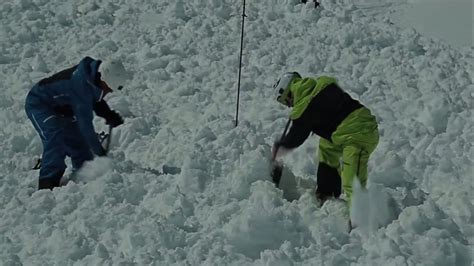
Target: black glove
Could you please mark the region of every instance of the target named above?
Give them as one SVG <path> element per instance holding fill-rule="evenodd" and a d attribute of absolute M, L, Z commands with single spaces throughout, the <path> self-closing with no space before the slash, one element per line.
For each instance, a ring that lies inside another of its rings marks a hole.
<path fill-rule="evenodd" d="M 122 117 L 115 111 L 111 110 L 107 103 L 103 100 L 100 101 L 94 104 L 94 108 L 93 108 L 96 115 L 105 119 L 106 120 L 106 124 L 113 126 L 111 127 L 116 127 L 124 123 L 124 121 Z"/>
<path fill-rule="evenodd" d="M 108 105 L 104 100 L 101 100 L 101 101 L 94 103 L 93 109 L 97 116 L 104 118 L 107 118 L 108 114 L 112 111 Z"/>
<path fill-rule="evenodd" d="M 103 147 L 100 152 L 97 154 L 96 155 L 100 157 L 107 156 L 107 152 Z"/>
<path fill-rule="evenodd" d="M 112 126 L 112 127 L 116 127 L 124 123 L 124 121 L 122 117 L 115 111 L 113 111 L 113 110 L 109 112 L 105 118 L 106 122 L 106 124 Z"/>

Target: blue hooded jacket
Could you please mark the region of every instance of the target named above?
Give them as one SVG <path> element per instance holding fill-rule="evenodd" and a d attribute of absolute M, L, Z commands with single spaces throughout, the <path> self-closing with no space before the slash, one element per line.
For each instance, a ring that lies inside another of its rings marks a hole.
<path fill-rule="evenodd" d="M 101 101 L 104 95 L 102 89 L 97 85 L 96 81 L 101 77 L 98 71 L 101 61 L 93 59 L 89 57 L 84 57 L 79 64 L 71 68 L 62 71 L 37 83 L 30 91 L 26 99 L 26 104 L 27 108 L 54 112 L 62 107 L 67 106 L 71 109 L 77 120 L 79 128 L 82 134 L 95 154 L 99 155 L 103 153 L 103 148 L 96 134 L 93 124 L 93 111 L 95 103 Z"/>

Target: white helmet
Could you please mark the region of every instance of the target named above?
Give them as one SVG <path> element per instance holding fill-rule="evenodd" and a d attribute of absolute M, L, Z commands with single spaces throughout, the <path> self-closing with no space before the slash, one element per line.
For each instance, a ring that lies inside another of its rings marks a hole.
<path fill-rule="evenodd" d="M 99 69 L 101 74 L 101 79 L 108 84 L 111 89 L 116 89 L 120 90 L 124 87 L 127 80 L 128 80 L 129 76 L 122 63 L 118 60 L 108 60 L 101 64 Z"/>
<path fill-rule="evenodd" d="M 281 76 L 273 86 L 274 92 L 276 95 L 276 100 L 282 104 L 289 106 L 289 102 L 288 101 L 290 94 L 290 84 L 297 78 L 301 78 L 300 74 L 296 72 L 286 72 Z"/>

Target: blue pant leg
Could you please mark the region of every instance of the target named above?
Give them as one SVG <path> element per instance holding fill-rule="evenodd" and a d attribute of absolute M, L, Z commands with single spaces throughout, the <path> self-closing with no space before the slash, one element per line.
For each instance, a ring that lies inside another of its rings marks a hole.
<path fill-rule="evenodd" d="M 75 120 L 70 120 L 65 123 L 64 132 L 64 136 L 66 149 L 66 153 L 71 157 L 73 167 L 73 171 L 77 170 L 82 167 L 85 161 L 89 161 L 93 159 L 93 154 L 88 144 L 83 136 L 80 131 L 77 121 Z"/>
<path fill-rule="evenodd" d="M 60 179 L 65 171 L 66 165 L 64 161 L 66 155 L 65 150 L 63 128 L 62 118 L 55 115 L 55 113 L 49 110 L 33 109 L 27 107 L 26 111 L 29 118 L 32 122 L 42 141 L 43 149 L 42 159 L 39 179 L 46 179 L 51 178 Z"/>

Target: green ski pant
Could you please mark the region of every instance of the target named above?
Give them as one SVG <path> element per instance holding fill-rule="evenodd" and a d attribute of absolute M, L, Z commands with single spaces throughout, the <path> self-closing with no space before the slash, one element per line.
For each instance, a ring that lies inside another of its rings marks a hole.
<path fill-rule="evenodd" d="M 351 206 L 352 188 L 353 182 L 356 176 L 364 188 L 366 184 L 368 176 L 368 163 L 369 157 L 376 147 L 379 140 L 378 126 L 375 118 L 367 108 L 363 107 L 352 112 L 337 128 L 331 137 L 331 141 L 321 138 L 319 144 L 319 162 L 324 163 L 337 170 L 342 179 L 342 186 L 347 198 L 349 206 Z"/>

